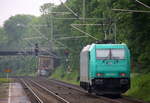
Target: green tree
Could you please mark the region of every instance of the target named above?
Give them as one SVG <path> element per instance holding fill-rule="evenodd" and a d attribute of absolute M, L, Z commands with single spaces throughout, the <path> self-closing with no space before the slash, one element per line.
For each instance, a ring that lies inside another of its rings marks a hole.
<path fill-rule="evenodd" d="M 18 15 L 10 17 L 7 21 L 5 21 L 4 25 L 4 29 L 8 38 L 8 45 L 10 49 L 11 49 L 15 48 L 20 47 L 19 44 L 20 41 L 22 41 L 22 39 L 26 34 L 27 29 L 28 25 L 32 20 L 34 17 L 29 15 Z"/>

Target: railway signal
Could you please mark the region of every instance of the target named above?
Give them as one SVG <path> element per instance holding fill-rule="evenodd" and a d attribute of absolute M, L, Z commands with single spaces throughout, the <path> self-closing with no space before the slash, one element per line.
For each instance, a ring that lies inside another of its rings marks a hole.
<path fill-rule="evenodd" d="M 69 54 L 69 51 L 67 50 L 65 50 L 64 53 L 67 58 Z"/>
<path fill-rule="evenodd" d="M 35 50 L 34 48 L 35 54 L 35 56 L 38 56 L 39 51 L 39 47 L 37 42 L 35 45 Z"/>

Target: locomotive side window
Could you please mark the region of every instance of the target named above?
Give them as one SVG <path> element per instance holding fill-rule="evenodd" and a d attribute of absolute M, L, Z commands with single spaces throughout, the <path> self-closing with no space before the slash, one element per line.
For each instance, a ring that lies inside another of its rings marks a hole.
<path fill-rule="evenodd" d="M 125 57 L 125 53 L 124 49 L 111 49 L 111 59 L 124 59 Z"/>
<path fill-rule="evenodd" d="M 96 52 L 96 58 L 99 59 L 109 59 L 110 57 L 110 50 L 108 49 L 97 49 Z"/>

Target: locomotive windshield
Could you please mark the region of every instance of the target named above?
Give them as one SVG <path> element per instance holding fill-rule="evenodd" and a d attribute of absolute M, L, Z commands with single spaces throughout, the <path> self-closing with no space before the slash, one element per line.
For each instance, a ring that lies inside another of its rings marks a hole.
<path fill-rule="evenodd" d="M 124 59 L 125 57 L 125 53 L 124 49 L 97 49 L 96 52 L 96 58 L 99 59 L 103 59 L 101 60 L 108 59 Z"/>
<path fill-rule="evenodd" d="M 125 53 L 124 49 L 111 49 L 111 54 L 112 52 L 111 58 L 114 59 L 124 59 L 125 57 L 124 58 L 125 54 Z"/>
<path fill-rule="evenodd" d="M 108 49 L 100 49 L 96 50 L 96 58 L 99 59 L 109 59 L 110 57 L 110 50 Z"/>

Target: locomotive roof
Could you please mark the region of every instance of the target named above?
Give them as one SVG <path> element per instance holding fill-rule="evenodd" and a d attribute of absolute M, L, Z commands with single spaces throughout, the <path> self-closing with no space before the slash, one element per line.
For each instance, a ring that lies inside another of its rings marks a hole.
<path fill-rule="evenodd" d="M 114 48 L 116 49 L 119 48 L 117 49 L 122 48 L 127 49 L 128 48 L 126 44 L 92 44 L 89 49 L 90 51 L 94 48 L 99 49 L 103 49 Z"/>
<path fill-rule="evenodd" d="M 95 44 L 96 46 L 96 48 L 124 48 L 128 46 L 125 44 Z"/>
<path fill-rule="evenodd" d="M 116 48 L 120 49 L 118 48 L 123 48 L 127 49 L 128 48 L 126 44 L 91 44 L 93 45 L 88 45 L 83 48 L 82 51 L 82 52 L 89 51 L 96 47 L 98 49 L 102 49 L 113 48 L 118 49 Z"/>

